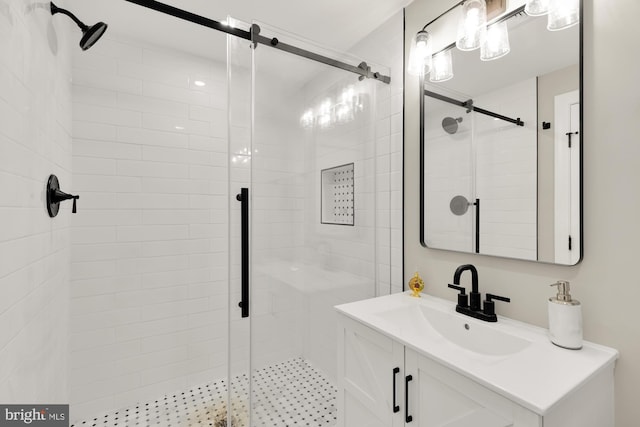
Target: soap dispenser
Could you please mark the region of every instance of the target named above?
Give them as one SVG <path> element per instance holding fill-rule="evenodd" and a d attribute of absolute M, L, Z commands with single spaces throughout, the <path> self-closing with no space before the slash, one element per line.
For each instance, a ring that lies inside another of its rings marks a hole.
<path fill-rule="evenodd" d="M 582 315 L 580 302 L 573 299 L 570 294 L 570 286 L 568 281 L 559 281 L 549 286 L 557 286 L 558 292 L 556 296 L 549 298 L 548 305 L 549 329 L 549 335 L 551 342 L 560 347 L 576 350 L 582 348 L 583 333 L 582 328 Z"/>

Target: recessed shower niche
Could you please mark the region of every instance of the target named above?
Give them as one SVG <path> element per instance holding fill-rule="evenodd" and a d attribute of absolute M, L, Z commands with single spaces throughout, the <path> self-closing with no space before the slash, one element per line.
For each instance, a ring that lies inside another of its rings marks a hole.
<path fill-rule="evenodd" d="M 354 225 L 354 163 L 347 164 L 326 169 L 321 171 L 321 224 Z"/>

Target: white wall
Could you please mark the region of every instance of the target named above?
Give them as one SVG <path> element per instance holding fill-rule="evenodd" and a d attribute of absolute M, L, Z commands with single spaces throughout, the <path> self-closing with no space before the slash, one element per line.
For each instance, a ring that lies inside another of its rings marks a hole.
<path fill-rule="evenodd" d="M 584 77 L 584 237 L 585 253 L 583 262 L 573 267 L 558 266 L 424 249 L 419 242 L 419 186 L 418 83 L 416 78 L 407 75 L 406 91 L 405 200 L 405 268 L 409 273 L 416 264 L 425 277 L 427 293 L 454 300 L 456 295 L 445 287 L 458 265 L 470 262 L 478 266 L 481 290 L 511 297 L 512 303 L 501 305 L 497 310 L 501 314 L 547 328 L 547 298 L 552 294 L 548 285 L 559 279 L 571 280 L 574 297 L 583 303 L 585 339 L 616 348 L 622 353 L 616 368 L 616 427 L 636 427 L 640 418 L 640 408 L 637 404 L 637 392 L 640 381 L 640 326 L 636 319 L 637 305 L 640 300 L 640 282 L 633 268 L 637 263 L 637 247 L 640 236 L 638 213 L 640 209 L 640 193 L 636 190 L 640 177 L 640 146 L 635 142 L 639 133 L 637 77 L 640 73 L 640 61 L 634 54 L 634 45 L 625 41 L 637 38 L 639 33 L 634 19 L 640 12 L 640 3 L 629 0 L 614 2 L 585 2 Z M 423 1 L 418 0 L 407 8 L 406 32 L 409 37 L 452 4 L 449 0 Z"/>
<path fill-rule="evenodd" d="M 226 65 L 162 48 L 144 45 L 125 39 L 104 38 L 89 51 L 74 55 L 74 85 L 73 170 L 76 189 L 80 193 L 79 214 L 72 229 L 71 338 L 71 393 L 72 416 L 75 420 L 226 376 L 228 202 Z M 206 87 L 195 86 L 195 80 L 205 81 Z"/>
<path fill-rule="evenodd" d="M 0 232 L 0 392 L 0 401 L 4 403 L 68 403 L 67 372 L 69 248 L 69 224 L 79 217 L 71 214 L 71 203 L 63 204 L 57 217 L 49 218 L 45 205 L 45 187 L 49 174 L 56 174 L 64 191 L 77 193 L 71 179 L 71 119 L 70 78 L 71 50 L 77 48 L 77 39 L 67 37 L 71 25 L 64 19 L 52 18 L 48 9 L 38 7 L 36 1 L 0 0 L 0 195 L 0 216 L 4 220 Z"/>

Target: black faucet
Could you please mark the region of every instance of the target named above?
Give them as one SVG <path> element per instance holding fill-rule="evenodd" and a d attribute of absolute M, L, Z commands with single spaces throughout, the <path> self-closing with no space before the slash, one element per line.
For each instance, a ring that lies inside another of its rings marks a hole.
<path fill-rule="evenodd" d="M 458 267 L 454 273 L 453 284 L 449 284 L 448 287 L 459 291 L 458 300 L 456 307 L 457 312 L 482 320 L 496 323 L 497 319 L 495 312 L 495 302 L 492 300 L 498 300 L 506 302 L 510 302 L 509 298 L 499 296 L 487 293 L 484 303 L 484 308 L 481 309 L 481 294 L 478 288 L 478 273 L 476 267 L 470 264 L 466 264 Z M 472 291 L 467 295 L 464 287 L 460 286 L 460 277 L 464 271 L 471 271 L 472 277 Z"/>

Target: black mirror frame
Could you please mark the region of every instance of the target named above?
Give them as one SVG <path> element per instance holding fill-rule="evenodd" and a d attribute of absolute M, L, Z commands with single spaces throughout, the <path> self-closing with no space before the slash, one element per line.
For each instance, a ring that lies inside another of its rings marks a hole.
<path fill-rule="evenodd" d="M 581 148 L 579 154 L 580 169 L 579 176 L 580 186 L 579 190 L 580 200 L 579 226 L 580 234 L 580 252 L 578 260 L 575 264 L 559 264 L 547 261 L 531 260 L 470 252 L 465 252 L 429 247 L 425 241 L 425 185 L 424 181 L 425 177 L 425 140 L 424 136 L 425 124 L 425 97 L 424 92 L 425 76 L 420 74 L 419 81 L 419 98 L 420 147 L 419 151 L 420 173 L 420 182 L 419 186 L 420 192 L 420 243 L 424 248 L 464 253 L 471 255 L 481 255 L 505 259 L 509 259 L 569 267 L 577 265 L 582 262 L 584 255 L 584 248 L 585 244 L 584 233 L 584 121 L 584 77 L 583 73 L 584 61 L 584 0 L 579 0 L 580 7 L 579 38 L 579 80 L 580 122 L 580 138 Z M 440 15 L 434 22 L 447 13 Z"/>

